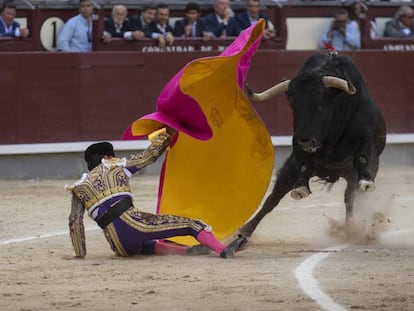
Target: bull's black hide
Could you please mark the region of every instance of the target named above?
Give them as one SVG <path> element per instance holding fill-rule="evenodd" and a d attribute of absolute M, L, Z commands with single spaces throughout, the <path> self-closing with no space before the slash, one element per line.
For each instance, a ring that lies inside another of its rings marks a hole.
<path fill-rule="evenodd" d="M 263 206 L 254 217 L 240 229 L 241 233 L 246 236 L 250 236 L 264 216 L 272 210 L 290 190 L 293 198 L 299 199 L 310 195 L 309 178 L 316 176 L 327 182 L 335 182 L 342 176 L 347 182 L 344 198 L 346 209 L 346 219 L 352 216 L 355 192 L 359 190 L 366 191 L 374 189 L 374 179 L 377 173 L 379 164 L 379 156 L 384 149 L 386 137 L 386 128 L 382 114 L 370 96 L 361 73 L 352 61 L 345 56 L 325 55 L 318 54 L 310 57 L 292 80 L 282 82 L 259 94 L 247 89 L 248 93 L 253 99 L 258 101 L 265 100 L 280 93 L 285 92 L 292 110 L 294 122 L 293 148 L 292 152 L 278 173 L 274 187 L 270 195 L 266 199 Z"/>

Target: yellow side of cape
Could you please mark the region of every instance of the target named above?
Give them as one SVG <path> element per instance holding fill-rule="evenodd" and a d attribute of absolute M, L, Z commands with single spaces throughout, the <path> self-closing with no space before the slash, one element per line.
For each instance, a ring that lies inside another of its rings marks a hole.
<path fill-rule="evenodd" d="M 272 142 L 267 130 L 241 89 L 237 86 L 236 67 L 240 57 L 236 56 L 208 59 L 195 62 L 189 65 L 183 75 L 180 84 L 182 91 L 196 100 L 205 114 L 213 132 L 213 137 L 206 141 L 200 141 L 180 132 L 176 144 L 169 150 L 166 160 L 162 193 L 159 204 L 159 214 L 175 214 L 203 220 L 212 226 L 214 234 L 220 239 L 228 237 L 249 219 L 259 206 L 270 182 L 274 159 Z M 188 245 L 198 244 L 192 237 L 176 237 L 173 241 Z"/>

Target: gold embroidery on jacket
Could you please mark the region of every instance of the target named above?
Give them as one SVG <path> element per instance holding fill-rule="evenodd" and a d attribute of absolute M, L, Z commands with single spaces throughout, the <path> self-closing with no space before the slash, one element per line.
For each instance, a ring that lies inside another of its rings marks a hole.
<path fill-rule="evenodd" d="M 74 186 L 73 191 L 88 211 L 93 205 L 94 205 L 102 200 L 109 198 L 116 194 L 124 192 L 130 192 L 130 187 L 128 177 L 123 167 L 113 166 L 109 169 L 103 165 L 98 165 L 88 174 L 81 184 Z"/>

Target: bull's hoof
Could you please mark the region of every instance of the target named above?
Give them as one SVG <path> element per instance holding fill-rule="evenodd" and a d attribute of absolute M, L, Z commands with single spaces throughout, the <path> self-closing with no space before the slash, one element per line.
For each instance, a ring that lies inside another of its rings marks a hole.
<path fill-rule="evenodd" d="M 241 235 L 239 235 L 239 239 L 241 237 L 245 238 L 244 239 L 243 243 L 239 246 L 239 247 L 238 251 L 242 251 L 246 249 L 247 249 L 247 248 L 250 243 L 250 237 L 244 237 Z"/>
<path fill-rule="evenodd" d="M 300 200 L 301 199 L 309 196 L 310 194 L 310 192 L 308 188 L 304 186 L 301 186 L 297 188 L 292 190 L 290 194 L 292 198 L 296 200 Z"/>
<path fill-rule="evenodd" d="M 375 189 L 375 185 L 373 181 L 369 180 L 368 180 L 363 179 L 358 181 L 358 186 L 359 190 L 366 192 L 369 191 L 373 191 Z"/>
<path fill-rule="evenodd" d="M 220 254 L 221 257 L 226 259 L 234 257 L 235 253 L 247 247 L 248 240 L 247 238 L 242 236 L 243 235 L 239 235 L 238 238 L 237 238 L 228 245 Z"/>

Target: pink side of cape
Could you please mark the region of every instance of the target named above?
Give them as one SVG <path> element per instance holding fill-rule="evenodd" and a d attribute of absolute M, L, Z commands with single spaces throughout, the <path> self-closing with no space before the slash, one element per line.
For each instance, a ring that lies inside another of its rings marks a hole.
<path fill-rule="evenodd" d="M 166 85 L 160 95 L 157 101 L 157 111 L 142 117 L 135 122 L 147 120 L 152 120 L 159 124 L 158 128 L 164 127 L 162 125 L 167 125 L 189 135 L 197 139 L 206 140 L 212 137 L 212 131 L 207 120 L 198 103 L 191 97 L 183 93 L 180 87 L 180 80 L 185 70 L 191 63 L 199 61 L 201 59 L 197 59 L 189 63 L 174 76 Z M 242 32 L 219 56 L 202 58 L 204 60 L 213 60 L 218 57 L 230 57 L 240 53 L 248 42 L 252 31 L 255 29 L 253 25 Z M 240 88 L 244 88 L 243 87 L 250 64 L 251 59 L 261 41 L 260 35 L 255 42 L 247 49 L 241 57 L 237 69 L 237 82 Z M 124 132 L 122 136 L 122 140 L 130 140 L 139 139 L 149 134 L 135 135 L 132 132 L 132 124 Z"/>

